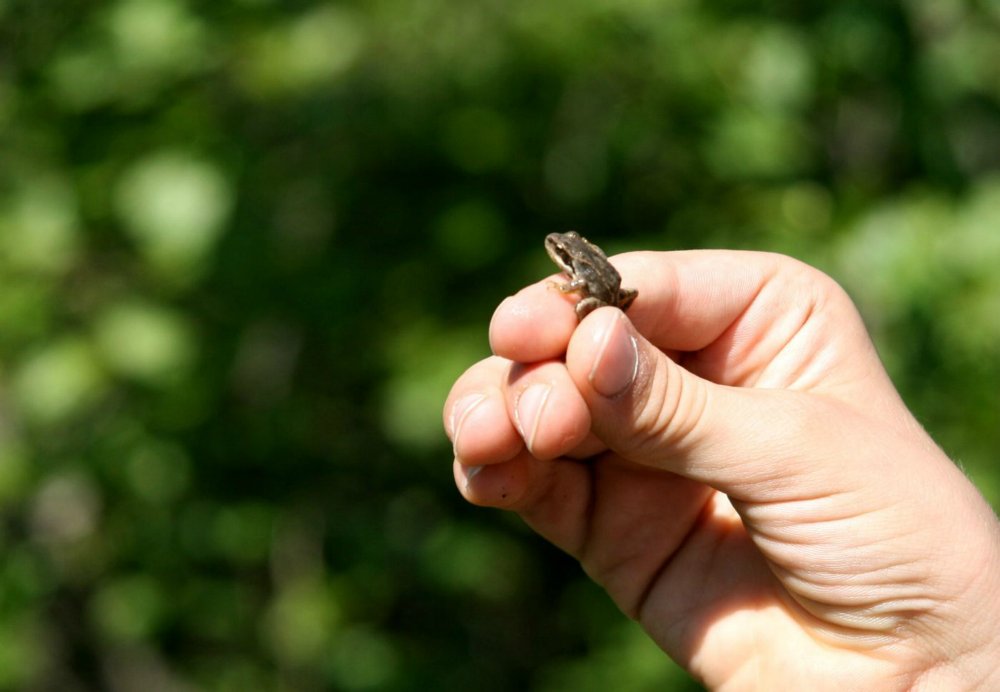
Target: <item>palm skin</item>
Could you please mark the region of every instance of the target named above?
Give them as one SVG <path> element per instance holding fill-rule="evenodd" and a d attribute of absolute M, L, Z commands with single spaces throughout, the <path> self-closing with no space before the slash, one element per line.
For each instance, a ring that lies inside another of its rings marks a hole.
<path fill-rule="evenodd" d="M 467 500 L 516 511 L 539 533 L 574 556 L 628 616 L 635 617 L 664 650 L 713 689 L 975 689 L 989 683 L 1000 637 L 1000 529 L 986 502 L 917 424 L 891 386 L 851 301 L 832 280 L 804 265 L 773 254 L 709 252 L 633 253 L 614 260 L 639 295 L 627 319 L 610 307 L 595 312 L 578 325 L 567 299 L 537 283 L 501 304 L 490 323 L 494 356 L 473 366 L 457 381 L 445 406 L 445 426 L 455 443 L 455 479 Z"/>

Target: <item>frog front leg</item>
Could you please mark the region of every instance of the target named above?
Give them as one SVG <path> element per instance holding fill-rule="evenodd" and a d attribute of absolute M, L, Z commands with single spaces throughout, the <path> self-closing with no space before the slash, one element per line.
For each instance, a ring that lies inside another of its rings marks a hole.
<path fill-rule="evenodd" d="M 581 278 L 577 278 L 561 283 L 551 280 L 547 283 L 552 286 L 553 286 L 563 293 L 568 293 L 585 291 L 587 287 L 587 281 Z"/>
<path fill-rule="evenodd" d="M 575 308 L 579 321 L 596 308 L 608 304 L 595 296 L 589 295 L 589 284 L 584 278 L 578 278 L 562 283 L 551 281 L 547 282 L 563 293 L 571 293 L 576 292 L 581 293 L 581 299 L 576 304 Z"/>

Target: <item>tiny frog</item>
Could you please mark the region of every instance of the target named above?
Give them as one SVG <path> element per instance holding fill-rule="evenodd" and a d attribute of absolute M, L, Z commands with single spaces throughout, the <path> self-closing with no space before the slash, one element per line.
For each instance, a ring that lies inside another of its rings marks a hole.
<path fill-rule="evenodd" d="M 577 292 L 583 297 L 576 305 L 576 311 L 579 321 L 599 306 L 611 305 L 626 310 L 638 294 L 635 289 L 621 289 L 621 275 L 610 263 L 602 250 L 575 232 L 571 231 L 566 233 L 551 233 L 545 239 L 545 247 L 550 257 L 568 276 L 570 281 L 560 284 L 552 282 L 563 293 Z"/>

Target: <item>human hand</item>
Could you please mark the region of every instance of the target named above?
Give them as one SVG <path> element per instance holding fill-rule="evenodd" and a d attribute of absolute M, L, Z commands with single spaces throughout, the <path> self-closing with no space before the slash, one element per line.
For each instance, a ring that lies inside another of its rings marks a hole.
<path fill-rule="evenodd" d="M 716 251 L 631 253 L 614 258 L 626 285 L 640 289 L 628 318 L 614 308 L 600 308 L 578 324 L 570 300 L 538 282 L 504 301 L 493 316 L 489 334 L 495 355 L 474 365 L 458 379 L 444 407 L 445 427 L 455 446 L 455 482 L 469 502 L 517 511 L 534 530 L 573 556 L 667 653 L 712 689 L 1000 689 L 1000 525 L 988 504 L 914 420 L 894 389 L 849 298 L 833 280 L 805 265 L 778 255 Z"/>

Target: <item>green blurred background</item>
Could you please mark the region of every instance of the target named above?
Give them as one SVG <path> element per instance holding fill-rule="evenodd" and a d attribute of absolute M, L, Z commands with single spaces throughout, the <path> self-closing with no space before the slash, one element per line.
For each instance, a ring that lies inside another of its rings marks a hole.
<path fill-rule="evenodd" d="M 821 267 L 843 283 L 858 302 L 895 381 L 922 422 L 997 505 L 1000 489 L 1000 0 L 812 1 L 679 0 L 278 2 L 274 0 L 0 0 L 0 690 L 637 690 L 697 688 L 617 612 L 572 562 L 503 513 L 466 506 L 455 490 L 439 410 L 452 379 L 488 351 L 485 326 L 500 298 L 554 270 L 540 245 L 545 233 L 576 228 L 608 250 L 731 247 L 785 252 Z"/>

